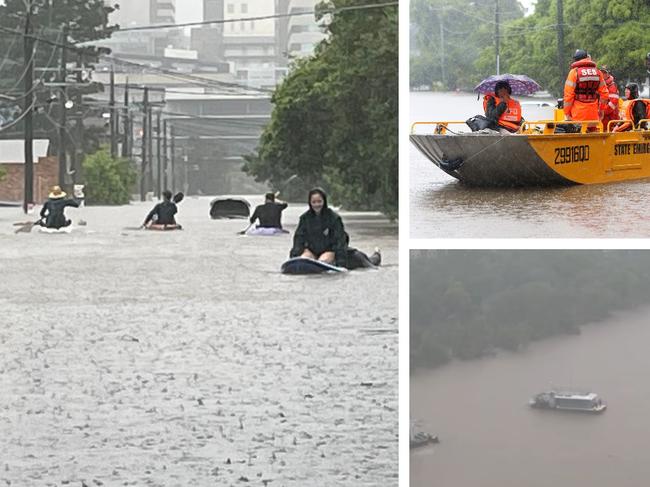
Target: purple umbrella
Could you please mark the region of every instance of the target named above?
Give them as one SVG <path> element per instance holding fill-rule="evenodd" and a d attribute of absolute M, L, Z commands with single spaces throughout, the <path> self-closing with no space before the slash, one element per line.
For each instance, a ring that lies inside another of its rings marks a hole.
<path fill-rule="evenodd" d="M 498 81 L 508 81 L 511 87 L 513 95 L 526 95 L 534 93 L 541 90 L 541 86 L 535 81 L 526 75 L 503 74 L 499 75 L 493 75 L 480 82 L 474 89 L 474 91 L 483 94 L 494 92 L 495 86 Z"/>

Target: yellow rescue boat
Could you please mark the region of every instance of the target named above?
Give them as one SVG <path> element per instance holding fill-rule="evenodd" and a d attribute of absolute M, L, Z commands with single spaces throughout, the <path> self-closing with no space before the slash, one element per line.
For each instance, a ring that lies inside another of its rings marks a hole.
<path fill-rule="evenodd" d="M 469 185 L 500 187 L 525 186 L 541 186 L 603 183 L 646 178 L 650 178 L 650 130 L 638 130 L 616 133 L 604 132 L 600 121 L 574 122 L 544 120 L 524 123 L 519 133 L 506 135 L 479 132 L 448 134 L 448 126 L 466 122 L 415 122 L 412 126 L 410 140 L 427 158 L 448 174 Z M 580 125 L 580 133 L 555 133 L 558 123 L 564 123 Z M 417 128 L 432 127 L 434 134 L 417 134 Z"/>

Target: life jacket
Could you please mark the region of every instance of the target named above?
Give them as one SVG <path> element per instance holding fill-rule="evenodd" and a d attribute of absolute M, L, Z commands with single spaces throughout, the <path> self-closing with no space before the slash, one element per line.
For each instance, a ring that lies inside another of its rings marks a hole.
<path fill-rule="evenodd" d="M 521 124 L 522 116 L 522 112 L 520 103 L 512 98 L 507 101 L 507 108 L 497 121 L 498 125 L 499 125 L 512 131 L 518 131 Z M 484 96 L 483 104 L 484 112 L 486 111 L 489 98 L 494 98 L 496 105 L 500 104 L 503 100 L 498 97 L 494 94 L 488 94 Z"/>
<path fill-rule="evenodd" d="M 602 76 L 597 68 L 595 63 L 589 59 L 583 59 L 572 64 L 571 67 L 576 70 L 576 78 L 574 91 L 575 95 L 575 100 L 585 103 L 592 103 L 598 100 L 598 92 Z"/>
<path fill-rule="evenodd" d="M 645 104 L 646 112 L 645 119 L 650 119 L 650 99 L 642 99 L 638 99 L 630 100 L 624 102 L 622 111 L 625 120 L 633 121 L 633 108 L 636 102 L 641 102 Z"/>

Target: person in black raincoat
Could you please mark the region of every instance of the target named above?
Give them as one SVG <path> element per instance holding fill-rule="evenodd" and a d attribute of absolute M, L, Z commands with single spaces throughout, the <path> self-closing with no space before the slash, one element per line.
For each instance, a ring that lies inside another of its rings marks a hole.
<path fill-rule="evenodd" d="M 265 196 L 265 203 L 256 207 L 253 214 L 249 219 L 251 226 L 256 220 L 260 220 L 258 227 L 265 228 L 275 228 L 282 229 L 281 218 L 282 212 L 288 207 L 287 203 L 276 199 L 276 195 L 273 193 L 267 193 Z"/>
<path fill-rule="evenodd" d="M 347 259 L 346 268 L 350 270 L 361 268 L 374 268 L 381 265 L 381 254 L 379 248 L 375 246 L 374 253 L 369 256 L 363 252 L 355 248 L 349 246 L 349 236 L 346 231 L 345 235 L 346 243 L 346 257 Z"/>
<path fill-rule="evenodd" d="M 162 192 L 163 201 L 155 205 L 155 206 L 147 216 L 142 226 L 144 228 L 151 222 L 160 225 L 181 226 L 176 223 L 175 216 L 178 210 L 176 203 L 172 199 L 172 193 L 168 189 Z"/>
<path fill-rule="evenodd" d="M 39 224 L 47 228 L 57 229 L 69 226 L 72 222 L 66 218 L 64 211 L 67 206 L 78 208 L 81 203 L 73 199 L 66 199 L 67 194 L 57 185 L 52 187 L 51 191 L 48 196 L 48 200 L 44 204 L 40 214 L 41 219 Z"/>
<path fill-rule="evenodd" d="M 309 191 L 308 198 L 309 209 L 301 215 L 294 235 L 293 246 L 290 252 L 290 257 L 307 257 L 343 267 L 347 266 L 345 231 L 341 217 L 328 207 L 326 194 L 321 188 L 315 188 Z"/>

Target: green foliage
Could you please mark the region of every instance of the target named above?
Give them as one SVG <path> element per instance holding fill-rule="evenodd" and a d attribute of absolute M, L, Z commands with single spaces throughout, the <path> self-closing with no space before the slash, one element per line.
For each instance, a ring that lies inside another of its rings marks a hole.
<path fill-rule="evenodd" d="M 555 335 L 579 333 L 581 325 L 607 318 L 613 311 L 628 309 L 647 303 L 650 292 L 650 255 L 644 252 L 624 251 L 444 251 L 413 251 L 411 258 L 410 344 L 411 342 L 411 367 L 436 367 L 453 358 L 468 359 L 492 353 L 495 349 L 518 350 L 532 341 Z"/>
<path fill-rule="evenodd" d="M 129 203 L 131 190 L 136 181 L 136 171 L 132 167 L 130 161 L 121 158 L 113 159 L 105 148 L 85 157 L 82 164 L 86 187 L 85 191 L 87 204 L 93 205 L 123 205 Z"/>
<path fill-rule="evenodd" d="M 410 86 L 440 84 L 447 90 L 470 90 L 484 78 L 496 71 L 494 34 L 495 30 L 495 0 L 412 0 L 410 7 L 412 36 L 411 41 L 411 69 Z M 500 0 L 500 23 L 523 17 L 523 9 L 516 0 Z M 483 50 L 490 53 L 486 58 L 486 65 L 478 69 L 475 65 L 479 56 Z M 504 56 L 501 55 L 501 71 L 504 72 Z"/>
<path fill-rule="evenodd" d="M 308 188 L 322 185 L 330 194 L 333 202 L 353 209 L 377 209 L 396 217 L 398 200 L 397 130 L 397 67 L 398 61 L 397 8 L 393 6 L 363 11 L 347 11 L 335 14 L 328 28 L 330 36 L 318 46 L 313 56 L 296 62 L 289 74 L 275 92 L 271 101 L 275 105 L 271 121 L 262 135 L 257 153 L 246 158 L 245 170 L 259 181 L 269 181 L 273 187 L 285 191 L 280 185 L 295 173 L 301 180 L 302 200 Z M 357 0 L 334 0 L 327 5 L 339 7 L 364 3 Z"/>
<path fill-rule="evenodd" d="M 500 2 L 501 17 L 500 26 L 500 71 L 525 74 L 539 82 L 543 88 L 557 96 L 561 95 L 573 52 L 579 48 L 586 49 L 597 63 L 608 64 L 618 80 L 643 82 L 647 76 L 644 60 L 649 48 L 646 42 L 648 26 L 650 22 L 650 4 L 643 0 L 563 0 L 564 24 L 564 55 L 562 61 L 558 61 L 557 0 L 538 0 L 533 15 L 523 18 L 517 2 Z M 481 79 L 495 73 L 494 1 L 453 0 L 449 3 L 438 0 L 412 0 L 411 6 L 412 29 L 416 32 L 414 49 L 417 54 L 411 68 L 411 85 L 430 84 L 441 79 L 441 54 L 439 28 L 441 21 L 445 28 L 445 68 L 447 72 L 446 88 L 469 90 Z M 456 66 L 462 66 L 460 78 L 456 73 Z M 470 33 L 468 27 L 473 24 L 475 31 Z M 435 73 L 432 79 L 426 79 L 431 72 Z M 441 3 L 449 5 L 442 9 Z"/>

